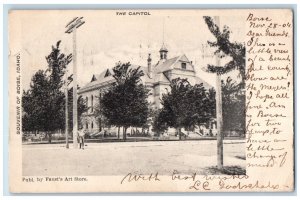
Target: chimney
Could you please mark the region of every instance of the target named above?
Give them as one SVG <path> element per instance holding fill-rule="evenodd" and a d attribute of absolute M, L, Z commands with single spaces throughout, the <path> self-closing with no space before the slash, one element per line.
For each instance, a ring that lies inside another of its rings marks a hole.
<path fill-rule="evenodd" d="M 149 54 L 148 57 L 147 61 L 148 65 L 148 73 L 150 78 L 152 78 L 152 68 L 151 63 L 152 59 L 151 58 L 151 54 Z"/>

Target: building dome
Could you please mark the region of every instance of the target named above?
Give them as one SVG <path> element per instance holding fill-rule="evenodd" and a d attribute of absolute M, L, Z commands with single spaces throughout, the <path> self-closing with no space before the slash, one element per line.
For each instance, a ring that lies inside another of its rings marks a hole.
<path fill-rule="evenodd" d="M 159 52 L 168 52 L 168 51 L 164 44 L 163 44 Z"/>

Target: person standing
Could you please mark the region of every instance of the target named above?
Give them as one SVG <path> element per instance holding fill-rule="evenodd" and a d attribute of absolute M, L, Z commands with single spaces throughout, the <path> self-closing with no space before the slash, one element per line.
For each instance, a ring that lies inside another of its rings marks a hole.
<path fill-rule="evenodd" d="M 84 133 L 83 129 L 82 129 L 77 132 L 79 132 L 78 135 L 78 140 L 80 149 L 83 149 L 84 151 L 84 141 L 85 131 Z"/>

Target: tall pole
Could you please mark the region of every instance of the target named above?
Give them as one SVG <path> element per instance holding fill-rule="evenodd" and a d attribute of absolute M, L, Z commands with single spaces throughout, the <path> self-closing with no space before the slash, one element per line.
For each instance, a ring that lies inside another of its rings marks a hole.
<path fill-rule="evenodd" d="M 217 127 L 217 165 L 218 169 L 223 169 L 223 125 L 222 106 L 222 97 L 221 78 L 221 74 L 217 74 L 216 77 L 216 107 Z M 219 28 L 220 26 L 220 21 L 218 16 L 216 16 L 215 19 L 216 24 Z M 219 66 L 220 66 L 220 59 L 217 55 L 216 57 L 216 65 Z"/>
<path fill-rule="evenodd" d="M 78 126 L 77 122 L 78 118 L 77 113 L 77 59 L 76 42 L 76 27 L 73 31 L 73 144 L 74 148 L 77 148 L 78 146 L 77 138 L 78 134 L 77 132 L 78 130 Z"/>
<path fill-rule="evenodd" d="M 221 83 L 221 75 L 218 75 L 217 73 L 216 82 L 216 105 L 217 123 L 217 163 L 218 169 L 222 169 L 223 167 L 223 134 L 222 130 L 223 128 L 222 109 L 222 102 Z"/>
<path fill-rule="evenodd" d="M 83 21 L 83 17 L 74 17 L 66 26 L 67 30 L 64 32 L 69 34 L 73 32 L 73 56 L 72 54 L 73 60 L 73 144 L 74 148 L 77 148 L 78 146 L 77 138 L 78 134 L 77 132 L 78 130 L 78 122 L 77 103 L 77 56 L 76 37 L 76 30 L 86 22 Z"/>

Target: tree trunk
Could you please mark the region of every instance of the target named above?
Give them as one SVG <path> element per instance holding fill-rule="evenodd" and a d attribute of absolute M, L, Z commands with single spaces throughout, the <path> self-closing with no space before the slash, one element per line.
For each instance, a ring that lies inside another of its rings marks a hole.
<path fill-rule="evenodd" d="M 179 135 L 179 140 L 181 140 L 181 128 L 177 128 L 177 132 Z"/>
<path fill-rule="evenodd" d="M 127 127 L 123 127 L 123 138 L 124 142 L 126 139 L 126 135 Z"/>
<path fill-rule="evenodd" d="M 120 136 L 120 127 L 118 127 L 118 135 L 117 137 L 119 140 Z"/>
<path fill-rule="evenodd" d="M 49 132 L 47 133 L 48 137 L 48 142 L 50 145 L 51 142 L 51 138 L 52 140 L 51 136 L 52 136 L 51 132 Z"/>

